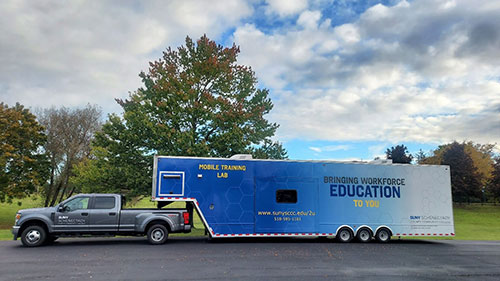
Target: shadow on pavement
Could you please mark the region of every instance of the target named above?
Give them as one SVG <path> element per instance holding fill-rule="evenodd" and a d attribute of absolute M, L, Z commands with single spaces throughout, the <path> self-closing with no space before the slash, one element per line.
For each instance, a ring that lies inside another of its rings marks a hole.
<path fill-rule="evenodd" d="M 361 243 L 354 240 L 350 243 L 346 244 L 340 243 L 332 238 L 303 238 L 281 237 L 274 237 L 268 238 L 264 237 L 260 238 L 228 238 L 212 239 L 210 240 L 206 237 L 170 237 L 164 246 L 168 246 L 170 244 L 197 244 L 201 243 L 216 244 L 260 244 L 264 243 L 269 244 L 275 243 L 306 244 L 329 244 L 329 243 L 341 245 L 358 244 L 371 245 L 369 244 L 390 245 L 406 244 L 409 245 L 421 245 L 438 244 L 445 245 L 447 240 L 437 240 L 397 239 L 392 240 L 387 243 L 380 244 L 375 241 L 367 243 Z M 92 246 L 115 245 L 140 245 L 156 247 L 158 246 L 150 245 L 145 237 L 98 237 L 96 238 L 61 238 L 51 244 L 41 247 L 57 247 L 80 246 Z M 24 249 L 19 240 L 17 242 L 17 246 Z"/>

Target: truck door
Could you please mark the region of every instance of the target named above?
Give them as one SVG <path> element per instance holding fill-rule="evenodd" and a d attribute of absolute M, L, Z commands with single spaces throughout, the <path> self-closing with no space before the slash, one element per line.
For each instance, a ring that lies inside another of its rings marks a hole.
<path fill-rule="evenodd" d="M 54 230 L 61 232 L 84 232 L 88 231 L 89 223 L 89 214 L 90 196 L 78 196 L 60 205 L 58 209 L 55 214 L 54 221 Z"/>
<path fill-rule="evenodd" d="M 90 210 L 90 218 L 89 229 L 92 231 L 113 232 L 118 230 L 119 218 L 119 208 L 118 203 L 115 196 L 95 196 L 93 204 Z"/>
<path fill-rule="evenodd" d="M 289 177 L 275 178 L 256 178 L 255 229 L 256 233 L 308 233 L 317 232 L 316 221 L 316 215 L 318 203 L 318 183 L 316 178 L 299 178 Z"/>

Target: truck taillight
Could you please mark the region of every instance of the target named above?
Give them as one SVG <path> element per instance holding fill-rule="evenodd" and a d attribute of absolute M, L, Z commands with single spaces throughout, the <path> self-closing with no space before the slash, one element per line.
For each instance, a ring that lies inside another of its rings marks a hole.
<path fill-rule="evenodd" d="M 183 215 L 184 220 L 184 224 L 186 225 L 190 223 L 189 218 L 190 216 L 188 212 L 184 212 Z"/>

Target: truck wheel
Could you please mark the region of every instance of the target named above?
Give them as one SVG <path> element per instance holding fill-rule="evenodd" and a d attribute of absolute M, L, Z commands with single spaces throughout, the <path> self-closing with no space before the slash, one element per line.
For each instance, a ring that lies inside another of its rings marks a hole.
<path fill-rule="evenodd" d="M 36 225 L 31 225 L 33 226 L 29 226 L 22 232 L 21 237 L 21 241 L 24 246 L 29 247 L 36 247 L 44 244 L 45 240 L 46 240 L 47 236 L 45 229 L 43 227 Z"/>
<path fill-rule="evenodd" d="M 339 242 L 346 243 L 350 242 L 353 238 L 353 232 L 348 228 L 343 228 L 339 230 L 336 237 Z"/>
<path fill-rule="evenodd" d="M 391 237 L 391 233 L 390 232 L 387 228 L 382 228 L 378 230 L 375 236 L 376 240 L 381 243 L 385 243 L 389 241 Z"/>
<path fill-rule="evenodd" d="M 147 233 L 147 237 L 150 244 L 157 245 L 163 244 L 167 241 L 168 235 L 168 231 L 166 227 L 164 225 L 160 224 L 156 224 L 152 226 L 151 226 L 148 231 Z"/>
<path fill-rule="evenodd" d="M 371 241 L 372 237 L 371 231 L 370 230 L 366 228 L 361 228 L 363 229 L 358 230 L 356 237 L 359 242 L 365 243 Z"/>

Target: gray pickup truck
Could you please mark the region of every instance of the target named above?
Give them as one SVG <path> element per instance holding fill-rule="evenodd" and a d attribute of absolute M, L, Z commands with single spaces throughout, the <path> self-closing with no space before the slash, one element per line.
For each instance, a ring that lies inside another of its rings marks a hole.
<path fill-rule="evenodd" d="M 187 202 L 186 209 L 123 209 L 122 195 L 114 194 L 78 194 L 53 207 L 18 210 L 12 232 L 15 240 L 20 237 L 23 245 L 33 247 L 52 242 L 59 237 L 74 236 L 83 236 L 146 235 L 151 244 L 162 244 L 166 242 L 169 233 L 184 232 L 190 232 L 192 227 L 192 207 Z"/>

